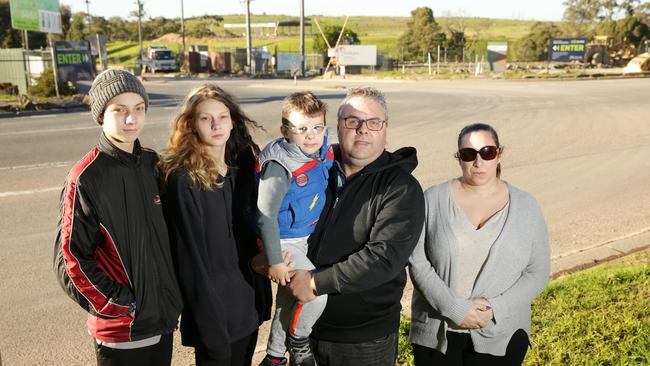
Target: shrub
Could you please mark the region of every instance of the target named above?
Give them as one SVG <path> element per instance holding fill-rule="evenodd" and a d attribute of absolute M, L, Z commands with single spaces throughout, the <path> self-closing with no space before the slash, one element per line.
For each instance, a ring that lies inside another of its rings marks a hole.
<path fill-rule="evenodd" d="M 36 78 L 36 84 L 29 87 L 28 90 L 29 94 L 34 96 L 49 97 L 56 96 L 56 91 L 54 81 L 54 74 L 52 68 L 46 68 L 40 76 Z M 77 93 L 76 87 L 68 85 L 67 83 L 58 82 L 59 92 L 60 95 L 72 95 Z"/>

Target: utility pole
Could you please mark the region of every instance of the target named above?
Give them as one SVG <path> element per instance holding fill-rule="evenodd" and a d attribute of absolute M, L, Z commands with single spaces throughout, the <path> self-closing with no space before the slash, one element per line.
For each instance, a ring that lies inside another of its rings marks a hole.
<path fill-rule="evenodd" d="M 184 61 L 186 45 L 185 42 L 185 37 L 184 16 L 184 9 L 183 0 L 181 0 L 181 26 L 182 44 L 181 59 L 180 57 L 181 63 L 181 72 L 183 69 L 185 64 Z"/>
<path fill-rule="evenodd" d="M 251 74 L 251 68 L 252 64 L 251 60 L 252 52 L 252 40 L 251 36 L 250 13 L 250 1 L 252 0 L 244 0 L 246 3 L 246 26 L 247 48 L 247 64 L 249 75 Z"/>
<path fill-rule="evenodd" d="M 23 30 L 23 38 L 24 42 L 23 42 L 25 50 L 29 50 L 29 43 L 28 36 L 28 32 L 27 30 Z"/>
<path fill-rule="evenodd" d="M 88 26 L 89 36 L 92 32 L 92 18 L 90 13 L 89 6 L 90 1 L 88 0 L 85 1 L 87 8 Z"/>
<path fill-rule="evenodd" d="M 304 0 L 300 0 L 300 49 L 301 59 L 300 76 L 303 77 L 305 76 L 305 44 L 304 35 L 305 37 L 304 30 L 305 25 L 304 6 Z"/>
<path fill-rule="evenodd" d="M 142 30 L 141 24 L 142 12 L 142 5 L 140 0 L 136 0 L 138 8 L 137 10 L 138 22 L 138 35 L 140 51 L 139 54 L 140 64 L 139 62 L 140 75 L 142 72 L 142 67 L 143 51 Z"/>

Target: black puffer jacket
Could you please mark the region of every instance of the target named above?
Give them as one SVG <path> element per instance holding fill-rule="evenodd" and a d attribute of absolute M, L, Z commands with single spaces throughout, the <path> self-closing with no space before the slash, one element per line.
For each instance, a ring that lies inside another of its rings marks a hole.
<path fill-rule="evenodd" d="M 135 141 L 134 154 L 127 153 L 114 146 L 102 133 L 98 146 L 92 150 L 71 169 L 61 196 L 61 211 L 54 251 L 54 265 L 59 282 L 67 294 L 89 313 L 87 325 L 92 336 L 105 342 L 126 342 L 174 332 L 182 307 L 182 300 L 174 272 L 167 231 L 160 200 L 156 170 L 157 154 L 151 150 L 141 148 L 139 141 Z"/>

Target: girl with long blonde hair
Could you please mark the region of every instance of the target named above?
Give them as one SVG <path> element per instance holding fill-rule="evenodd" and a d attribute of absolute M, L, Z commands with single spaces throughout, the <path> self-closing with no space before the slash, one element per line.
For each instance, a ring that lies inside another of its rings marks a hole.
<path fill-rule="evenodd" d="M 257 194 L 255 166 L 259 148 L 252 140 L 250 130 L 260 126 L 244 113 L 234 97 L 214 84 L 205 84 L 188 95 L 173 122 L 168 144 L 160 163 L 164 192 L 162 202 L 168 226 L 176 271 L 185 304 L 180 327 L 183 345 L 195 347 L 196 365 L 250 365 L 256 343 L 259 324 L 270 317 L 271 292 L 269 280 L 252 270 L 250 263 L 259 253 L 253 226 L 255 221 Z"/>

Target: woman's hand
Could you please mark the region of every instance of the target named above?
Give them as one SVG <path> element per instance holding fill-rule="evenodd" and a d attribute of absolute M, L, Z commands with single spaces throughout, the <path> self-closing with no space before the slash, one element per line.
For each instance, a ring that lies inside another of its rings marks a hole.
<path fill-rule="evenodd" d="M 486 299 L 482 298 L 473 298 L 469 299 L 473 302 L 470 310 L 466 314 L 460 326 L 465 329 L 479 329 L 484 327 L 493 317 L 493 313 L 491 307 L 489 303 Z"/>
<path fill-rule="evenodd" d="M 470 298 L 470 301 L 483 307 L 482 311 L 479 312 L 479 315 L 484 319 L 486 323 L 494 318 L 493 310 L 492 309 L 491 305 L 487 299 L 481 297 L 477 297 L 475 298 Z"/>
<path fill-rule="evenodd" d="M 484 319 L 485 315 L 483 314 L 484 310 L 484 306 L 476 303 L 473 303 L 468 311 L 465 315 L 464 319 L 460 325 L 461 328 L 468 329 L 478 329 L 484 327 L 487 321 Z"/>
<path fill-rule="evenodd" d="M 269 266 L 268 273 L 268 277 L 274 282 L 282 286 L 286 286 L 291 280 L 288 266 L 284 263 L 280 263 Z"/>

